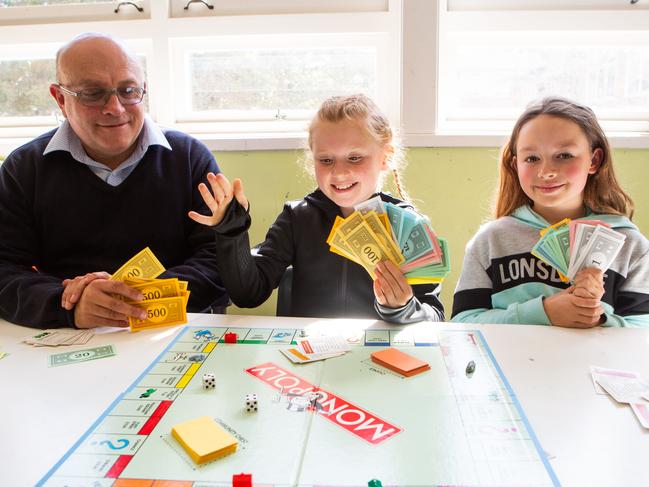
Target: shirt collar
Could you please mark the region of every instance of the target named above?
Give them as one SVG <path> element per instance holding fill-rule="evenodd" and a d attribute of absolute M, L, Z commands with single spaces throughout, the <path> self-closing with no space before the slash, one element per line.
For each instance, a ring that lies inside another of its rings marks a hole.
<path fill-rule="evenodd" d="M 57 130 L 44 150 L 43 155 L 56 151 L 65 151 L 70 153 L 74 159 L 87 165 L 110 170 L 107 166 L 91 158 L 85 151 L 79 138 L 73 130 L 68 121 L 66 119 Z M 139 137 L 138 142 L 134 151 L 129 158 L 120 164 L 116 170 L 121 170 L 138 162 L 144 155 L 150 146 L 155 145 L 159 145 L 171 151 L 172 149 L 161 128 L 156 125 L 147 115 L 144 119 L 143 127 Z"/>

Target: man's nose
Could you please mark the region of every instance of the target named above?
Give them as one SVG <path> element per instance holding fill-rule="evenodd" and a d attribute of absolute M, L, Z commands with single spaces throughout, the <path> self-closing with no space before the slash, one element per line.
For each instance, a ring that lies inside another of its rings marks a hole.
<path fill-rule="evenodd" d="M 102 111 L 106 114 L 119 114 L 124 113 L 125 109 L 123 105 L 119 100 L 118 95 L 114 92 L 110 94 L 108 99 L 104 105 Z"/>

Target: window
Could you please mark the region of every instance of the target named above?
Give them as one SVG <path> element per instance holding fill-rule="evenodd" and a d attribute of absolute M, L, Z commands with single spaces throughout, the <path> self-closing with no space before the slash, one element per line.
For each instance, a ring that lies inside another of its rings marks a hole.
<path fill-rule="evenodd" d="M 380 75 L 388 71 L 387 65 L 379 59 L 379 53 L 386 50 L 386 40 L 374 35 L 345 34 L 335 39 L 325 35 L 265 36 L 263 40 L 239 38 L 214 38 L 207 40 L 185 39 L 174 43 L 173 57 L 175 66 L 184 66 L 174 75 L 176 122 L 191 130 L 192 125 L 198 129 L 207 128 L 215 132 L 301 132 L 323 99 L 330 96 L 363 92 L 378 100 L 383 93 L 379 93 Z"/>
<path fill-rule="evenodd" d="M 365 92 L 374 98 L 400 130 L 406 146 L 499 145 L 528 101 L 550 94 L 562 94 L 593 107 L 616 146 L 649 147 L 649 42 L 649 2 L 624 0 L 223 0 L 137 0 L 116 10 L 117 2 L 97 0 L 0 0 L 0 154 L 7 145 L 24 141 L 57 124 L 57 108 L 45 89 L 57 47 L 83 31 L 99 31 L 119 36 L 146 60 L 149 114 L 159 123 L 195 134 L 215 149 L 300 148 L 306 125 L 322 98 L 337 93 Z"/>
<path fill-rule="evenodd" d="M 426 106 L 421 104 L 414 107 L 410 117 L 417 117 L 417 111 L 428 110 L 433 114 L 427 119 L 420 114 L 419 132 L 429 134 L 420 138 L 424 144 L 498 145 L 528 103 L 548 95 L 561 95 L 593 107 L 608 134 L 619 141 L 625 139 L 625 145 L 646 144 L 649 130 L 649 5 L 641 2 L 635 5 L 626 0 L 439 0 L 436 11 L 428 14 L 429 25 L 439 25 L 434 39 L 436 64 L 427 67 L 436 80 L 436 90 Z M 412 21 L 422 23 L 419 16 Z"/>
<path fill-rule="evenodd" d="M 95 31 L 116 35 L 141 56 L 147 68 L 149 114 L 159 123 L 198 135 L 212 147 L 301 148 L 305 128 L 322 99 L 331 95 L 363 92 L 373 97 L 397 123 L 400 115 L 398 94 L 400 90 L 399 55 L 400 0 L 250 0 L 245 2 L 231 0 L 207 1 L 216 8 L 210 10 L 204 3 L 172 0 L 134 1 L 141 10 L 123 4 L 115 14 L 117 2 L 70 0 L 0 0 L 0 22 L 0 146 L 25 141 L 57 125 L 58 108 L 48 92 L 48 84 L 54 81 L 53 59 L 58 47 L 79 33 Z M 259 144 L 244 142 L 232 144 L 233 140 L 246 141 L 261 139 Z"/>

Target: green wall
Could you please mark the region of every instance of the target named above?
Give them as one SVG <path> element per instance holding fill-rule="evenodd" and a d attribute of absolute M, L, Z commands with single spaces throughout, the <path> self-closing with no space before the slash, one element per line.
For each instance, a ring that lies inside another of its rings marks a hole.
<path fill-rule="evenodd" d="M 465 244 L 490 214 L 493 193 L 495 189 L 499 150 L 494 148 L 416 148 L 407 151 L 408 166 L 405 172 L 405 184 L 418 209 L 429 216 L 437 233 L 447 238 L 450 243 L 452 271 L 445 281 L 441 296 L 449 319 L 454 288 L 461 268 Z M 253 245 L 262 241 L 267 230 L 281 210 L 284 201 L 301 198 L 315 187 L 315 183 L 304 171 L 298 161 L 302 151 L 259 151 L 255 152 L 223 152 L 215 154 L 220 167 L 229 178 L 239 177 L 243 180 L 245 192 L 251 203 L 252 224 L 250 241 Z M 614 156 L 617 174 L 623 186 L 635 201 L 636 209 L 634 220 L 644 234 L 649 236 L 649 192 L 646 187 L 649 177 L 649 150 L 616 150 Z M 274 315 L 276 298 L 274 294 L 267 302 L 255 309 L 231 309 L 229 313 L 240 314 Z"/>

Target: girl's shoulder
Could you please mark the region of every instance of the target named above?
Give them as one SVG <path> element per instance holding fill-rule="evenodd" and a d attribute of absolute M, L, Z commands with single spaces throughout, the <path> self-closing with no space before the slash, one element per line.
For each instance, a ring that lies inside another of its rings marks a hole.
<path fill-rule="evenodd" d="M 338 214 L 339 210 L 338 206 L 328 198 L 318 189 L 306 195 L 303 199 L 287 201 L 284 205 L 284 211 L 289 212 L 297 216 L 304 217 L 308 217 L 315 214 L 334 215 Z"/>
<path fill-rule="evenodd" d="M 465 252 L 475 256 L 485 263 L 489 262 L 494 258 L 500 258 L 504 256 L 522 253 L 530 251 L 539 238 L 539 233 L 537 229 L 511 216 L 505 216 L 482 224 L 471 239 L 467 242 Z"/>
<path fill-rule="evenodd" d="M 625 228 L 615 228 L 613 229 L 625 235 L 624 247 L 626 247 L 633 255 L 634 253 L 636 257 L 643 256 L 649 252 L 649 241 L 646 236 L 642 234 L 640 230 L 636 227 L 632 228 L 627 227 Z"/>
<path fill-rule="evenodd" d="M 523 222 L 511 216 L 504 216 L 499 218 L 486 221 L 482 223 L 476 232 L 473 238 L 483 239 L 495 237 L 502 237 L 512 232 L 515 234 L 536 232 L 536 230 Z"/>

